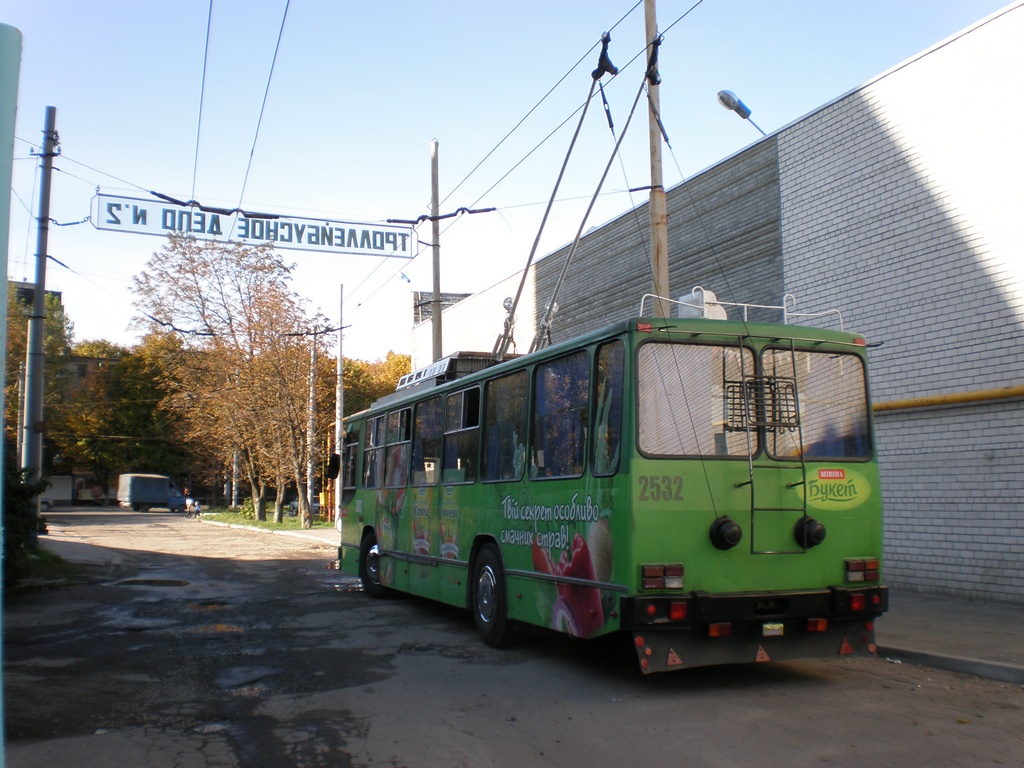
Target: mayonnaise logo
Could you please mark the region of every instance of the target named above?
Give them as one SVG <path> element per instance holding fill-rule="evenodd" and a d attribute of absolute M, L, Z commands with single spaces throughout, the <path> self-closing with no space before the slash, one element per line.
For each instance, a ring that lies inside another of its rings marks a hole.
<path fill-rule="evenodd" d="M 808 506 L 824 510 L 837 510 L 853 508 L 866 502 L 871 496 L 872 488 L 867 479 L 855 471 L 842 468 L 827 468 L 818 470 L 816 478 L 808 480 L 807 491 L 807 502 Z"/>

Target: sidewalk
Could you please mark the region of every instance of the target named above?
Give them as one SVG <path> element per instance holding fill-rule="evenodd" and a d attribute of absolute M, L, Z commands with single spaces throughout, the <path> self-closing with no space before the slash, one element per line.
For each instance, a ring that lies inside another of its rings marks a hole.
<path fill-rule="evenodd" d="M 876 639 L 879 657 L 964 673 L 1001 681 L 1024 684 L 1024 605 L 975 600 L 891 589 L 889 611 L 876 622 Z"/>
<path fill-rule="evenodd" d="M 1011 683 L 1024 684 L 1024 606 L 921 593 L 890 588 L 890 610 L 876 622 L 876 640 L 879 658 L 937 668 Z M 338 546 L 340 535 L 333 528 L 281 531 L 203 520 L 204 524 L 232 527 L 305 539 L 320 545 Z M 51 537 L 40 537 L 43 545 L 72 561 L 108 561 L 113 555 L 90 545 L 46 540 Z"/>

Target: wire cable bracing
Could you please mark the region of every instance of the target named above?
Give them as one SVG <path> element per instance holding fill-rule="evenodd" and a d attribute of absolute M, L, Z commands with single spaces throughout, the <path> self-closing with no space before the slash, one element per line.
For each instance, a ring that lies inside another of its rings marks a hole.
<path fill-rule="evenodd" d="M 442 203 L 446 201 L 474 175 L 494 153 L 500 147 L 517 131 L 521 128 L 526 121 L 587 58 L 603 42 L 600 38 L 587 50 L 567 72 L 563 74 L 545 94 L 516 124 L 473 168 L 443 199 Z M 589 104 L 594 95 L 593 90 L 585 102 L 579 105 L 531 149 L 517 161 L 471 203 L 470 207 L 474 207 L 503 182 L 531 156 L 545 144 L 574 117 Z M 387 283 L 396 278 L 406 265 L 385 280 L 356 306 L 360 306 L 379 292 Z M 606 34 L 614 30 L 643 3 L 639 0 L 612 25 Z M 383 266 L 383 262 L 375 267 L 355 288 L 353 294 L 369 281 Z M 460 219 L 456 218 L 441 230 L 442 236 Z M 410 263 L 416 259 L 423 251 L 410 258 Z"/>
<path fill-rule="evenodd" d="M 255 151 L 272 81 L 286 21 L 290 5 L 290 0 L 286 0 L 273 57 L 263 98 L 247 166 L 242 185 L 237 207 L 241 209 L 247 183 L 251 169 Z"/>
<path fill-rule="evenodd" d="M 201 129 L 202 125 L 206 81 L 209 56 L 213 6 L 213 0 L 210 0 L 209 5 L 204 56 L 197 123 L 191 197 L 195 199 L 195 194 L 198 164 Z"/>

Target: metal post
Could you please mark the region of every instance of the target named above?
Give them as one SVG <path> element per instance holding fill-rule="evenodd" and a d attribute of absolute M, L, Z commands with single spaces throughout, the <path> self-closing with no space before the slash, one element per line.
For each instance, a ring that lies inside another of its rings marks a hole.
<path fill-rule="evenodd" d="M 28 324 L 28 339 L 26 361 L 27 374 L 23 448 L 21 467 L 27 472 L 26 479 L 30 482 L 37 482 L 41 477 L 42 460 L 43 410 L 45 311 L 45 281 L 48 240 L 51 179 L 54 153 L 58 142 L 55 128 L 56 108 L 48 105 L 45 112 L 44 139 L 40 160 L 40 189 L 39 198 L 35 280 L 32 312 Z"/>
<path fill-rule="evenodd" d="M 343 421 L 344 407 L 342 343 L 343 339 L 343 302 L 344 288 L 342 283 L 340 288 L 338 341 L 337 354 L 336 398 L 335 409 L 335 450 L 340 459 L 344 459 L 344 440 Z M 341 518 L 343 474 L 344 467 L 343 463 L 334 482 L 335 491 L 334 496 L 334 519 L 337 525 Z"/>
<path fill-rule="evenodd" d="M 240 455 L 239 450 L 235 448 L 233 456 L 232 475 L 230 504 L 228 505 L 232 508 L 236 508 L 240 506 Z"/>
<path fill-rule="evenodd" d="M 302 520 L 302 527 L 306 528 L 311 527 L 312 520 L 311 518 L 313 506 L 315 464 L 314 466 L 315 428 L 315 409 L 317 350 L 317 332 L 314 328 L 312 339 L 309 387 L 308 421 L 307 436 L 307 500 L 309 517 Z"/>
<path fill-rule="evenodd" d="M 649 105 L 649 137 L 651 173 L 649 204 L 652 250 L 653 292 L 656 296 L 654 307 L 655 317 L 667 317 L 670 311 L 668 302 L 663 300 L 670 298 L 669 292 L 666 199 L 662 171 L 662 135 L 659 123 L 660 101 L 659 84 L 648 81 Z M 653 46 L 658 36 L 656 15 L 655 0 L 645 0 L 645 32 L 648 46 Z"/>
<path fill-rule="evenodd" d="M 431 144 L 432 196 L 431 201 L 432 236 L 433 271 L 432 326 L 432 350 L 433 362 L 438 361 L 442 356 L 442 328 L 440 286 L 440 265 L 439 242 L 440 227 L 439 220 L 439 185 L 438 162 L 438 140 L 432 139 Z"/>

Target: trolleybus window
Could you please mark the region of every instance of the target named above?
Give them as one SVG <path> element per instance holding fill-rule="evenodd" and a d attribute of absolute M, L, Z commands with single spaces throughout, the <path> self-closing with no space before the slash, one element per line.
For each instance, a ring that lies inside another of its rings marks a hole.
<path fill-rule="evenodd" d="M 378 416 L 367 421 L 364 449 L 363 484 L 364 488 L 380 488 L 383 475 L 383 452 L 385 429 L 385 416 Z"/>
<path fill-rule="evenodd" d="M 412 486 L 424 486 L 437 484 L 439 476 L 442 438 L 443 434 L 443 409 L 441 397 L 434 397 L 416 405 L 413 434 L 412 451 Z"/>
<path fill-rule="evenodd" d="M 603 345 L 599 348 L 596 357 L 595 403 L 593 452 L 591 470 L 594 475 L 614 474 L 618 469 L 622 419 L 623 375 L 623 345 L 621 341 L 614 341 Z"/>
<path fill-rule="evenodd" d="M 359 436 L 358 432 L 353 431 L 345 434 L 345 439 L 342 460 L 342 488 L 345 490 L 352 490 L 356 488 L 357 470 L 356 462 L 357 458 Z"/>
<path fill-rule="evenodd" d="M 744 375 L 754 376 L 753 352 L 746 348 L 691 344 L 648 342 L 638 348 L 638 439 L 641 453 L 655 456 L 701 456 L 708 457 L 745 456 L 758 450 L 757 432 L 746 429 L 742 403 L 735 396 Z"/>
<path fill-rule="evenodd" d="M 405 487 L 407 480 L 409 445 L 411 437 L 411 411 L 408 407 L 392 412 L 388 415 L 385 484 L 387 488 L 396 488 Z"/>
<path fill-rule="evenodd" d="M 531 478 L 577 477 L 583 474 L 588 423 L 589 374 L 587 352 L 581 351 L 537 366 L 534 375 L 533 424 L 531 459 Z"/>
<path fill-rule="evenodd" d="M 806 459 L 868 459 L 871 454 L 868 426 L 867 398 L 863 362 L 856 355 L 781 349 L 766 349 L 762 356 L 766 376 L 782 380 L 794 380 L 794 364 L 800 428 L 769 430 L 768 449 L 773 455 L 784 457 L 800 455 L 801 449 Z M 803 446 L 798 444 L 802 434 Z"/>
<path fill-rule="evenodd" d="M 484 446 L 482 478 L 486 481 L 508 481 L 521 479 L 525 468 L 527 416 L 528 377 L 525 369 L 487 382 L 485 391 L 486 397 L 486 410 L 484 430 Z"/>
<path fill-rule="evenodd" d="M 474 387 L 448 396 L 446 406 L 443 471 L 443 483 L 472 483 L 475 477 L 479 435 L 479 388 Z"/>

